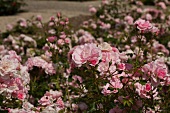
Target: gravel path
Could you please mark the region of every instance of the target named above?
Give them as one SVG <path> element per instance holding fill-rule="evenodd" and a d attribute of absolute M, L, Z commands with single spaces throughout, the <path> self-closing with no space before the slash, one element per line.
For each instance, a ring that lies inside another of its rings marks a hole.
<path fill-rule="evenodd" d="M 42 15 L 43 19 L 44 23 L 45 22 L 49 19 L 50 16 L 56 15 L 56 12 L 61 12 L 63 16 L 71 18 L 72 17 L 76 17 L 82 15 L 90 15 L 90 13 L 88 11 L 89 6 L 91 5 L 96 7 L 99 6 L 100 2 L 101 1 L 97 1 L 81 2 L 77 2 L 59 1 L 40 1 L 26 0 L 26 2 L 27 6 L 26 6 L 21 9 L 25 10 L 25 12 L 19 13 L 15 15 L 9 16 L 0 16 L 0 29 L 1 31 L 5 31 L 6 29 L 6 25 L 8 24 L 12 24 L 16 23 L 16 21 L 20 18 L 24 18 L 28 19 L 32 17 L 32 16 L 41 15 Z"/>

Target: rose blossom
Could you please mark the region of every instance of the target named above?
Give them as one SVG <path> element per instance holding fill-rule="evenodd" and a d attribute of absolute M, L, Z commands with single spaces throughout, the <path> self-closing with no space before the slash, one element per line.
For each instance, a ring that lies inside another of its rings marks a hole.
<path fill-rule="evenodd" d="M 76 36 L 78 37 L 78 42 L 79 44 L 92 43 L 96 40 L 95 39 L 92 35 L 92 34 L 88 32 L 81 29 L 76 32 Z"/>
<path fill-rule="evenodd" d="M 50 36 L 52 37 L 48 37 L 47 40 L 49 42 L 54 42 L 56 38 L 55 36 Z"/>
<path fill-rule="evenodd" d="M 146 18 L 148 21 L 152 20 L 152 15 L 148 13 L 147 15 L 146 13 Z"/>
<path fill-rule="evenodd" d="M 91 66 L 95 66 L 97 63 L 98 65 L 98 63 L 101 58 L 101 51 L 95 44 L 91 43 L 91 44 L 89 43 L 87 44 L 81 45 L 76 47 L 73 51 L 72 56 L 72 60 L 77 67 L 80 67 L 81 65 L 87 63 L 85 62 L 89 62 Z"/>
<path fill-rule="evenodd" d="M 64 40 L 63 39 L 59 39 L 57 42 L 57 44 L 61 46 L 65 44 Z"/>
<path fill-rule="evenodd" d="M 158 78 L 163 79 L 164 79 L 167 74 L 167 69 L 165 68 L 158 67 L 155 71 L 156 75 L 157 73 Z"/>
<path fill-rule="evenodd" d="M 71 39 L 69 38 L 65 38 L 64 40 L 66 44 L 69 44 L 71 41 Z"/>
<path fill-rule="evenodd" d="M 136 91 L 141 98 L 151 98 L 151 95 L 150 97 L 149 93 L 151 90 L 151 85 L 152 84 L 148 83 L 144 85 L 141 84 L 137 82 L 137 83 L 134 84 L 134 85 L 136 89 Z"/>
<path fill-rule="evenodd" d="M 110 4 L 109 3 L 109 1 L 107 0 L 102 0 L 102 5 Z"/>
<path fill-rule="evenodd" d="M 94 7 L 90 6 L 89 11 L 89 12 L 94 13 L 98 12 L 96 11 L 98 10 Z"/>
<path fill-rule="evenodd" d="M 148 83 L 146 84 L 145 85 L 145 89 L 148 93 L 151 89 L 151 85 L 152 84 Z"/>
<path fill-rule="evenodd" d="M 108 89 L 110 86 L 110 84 L 108 82 L 104 87 L 103 85 L 103 89 L 101 93 L 105 95 L 105 96 L 112 93 L 110 89 L 109 91 Z"/>
<path fill-rule="evenodd" d="M 157 5 L 161 7 L 161 8 L 165 10 L 166 8 L 167 10 L 167 8 L 164 2 L 159 2 Z"/>
<path fill-rule="evenodd" d="M 128 15 L 129 16 L 127 16 L 123 19 L 130 25 L 132 25 L 134 20 L 133 17 L 132 17 Z"/>
<path fill-rule="evenodd" d="M 38 57 L 34 57 L 28 58 L 28 59 L 25 64 L 28 68 L 28 70 L 32 70 L 34 66 L 37 67 L 44 69 L 46 74 L 52 75 L 56 73 L 54 66 L 52 62 L 48 62 L 43 59 L 42 58 L 37 56 Z"/>
<path fill-rule="evenodd" d="M 42 21 L 42 16 L 41 15 L 37 15 L 36 20 L 38 21 Z"/>
<path fill-rule="evenodd" d="M 134 24 L 138 27 L 136 28 L 142 31 L 150 30 L 152 28 L 152 24 L 148 21 L 142 20 L 144 19 L 141 19 L 137 20 Z"/>
<path fill-rule="evenodd" d="M 118 65 L 118 69 L 121 70 L 125 70 L 125 64 L 123 63 L 119 63 Z"/>
<path fill-rule="evenodd" d="M 97 71 L 98 70 L 100 72 L 107 72 L 109 68 L 109 62 L 100 62 L 98 65 Z"/>
<path fill-rule="evenodd" d="M 11 31 L 13 29 L 13 25 L 9 24 L 6 25 L 8 26 L 6 26 L 8 31 Z"/>
<path fill-rule="evenodd" d="M 64 108 L 64 103 L 61 97 L 59 97 L 56 102 L 57 106 L 62 109 Z"/>

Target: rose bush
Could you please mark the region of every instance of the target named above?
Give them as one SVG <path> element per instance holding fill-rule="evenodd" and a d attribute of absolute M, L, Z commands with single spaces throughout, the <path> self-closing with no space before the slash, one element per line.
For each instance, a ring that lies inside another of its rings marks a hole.
<path fill-rule="evenodd" d="M 1 111 L 6 111 L 12 113 L 18 113 L 22 112 L 29 113 L 44 113 L 48 112 L 57 113 L 77 113 L 81 112 L 102 113 L 133 113 L 138 112 L 145 113 L 168 112 L 170 103 L 169 99 L 170 91 L 170 59 L 169 55 L 170 43 L 170 23 L 168 5 L 168 1 L 155 1 L 155 6 L 151 8 L 145 7 L 141 1 L 128 1 L 116 0 L 110 1 L 106 0 L 102 0 L 101 6 L 97 9 L 91 6 L 89 11 L 93 14 L 92 18 L 82 23 L 82 27 L 76 31 L 72 30 L 70 27 L 68 18 L 63 18 L 60 12 L 54 16 L 53 15 L 47 23 L 42 23 L 42 17 L 38 15 L 30 20 L 19 19 L 15 26 L 7 25 L 7 31 L 1 34 L 0 59 L 0 84 L 1 88 L 0 93 L 0 99 Z"/>
<path fill-rule="evenodd" d="M 0 3 L 0 15 L 11 15 L 16 13 L 20 10 L 21 6 L 26 5 L 23 0 L 1 0 Z"/>

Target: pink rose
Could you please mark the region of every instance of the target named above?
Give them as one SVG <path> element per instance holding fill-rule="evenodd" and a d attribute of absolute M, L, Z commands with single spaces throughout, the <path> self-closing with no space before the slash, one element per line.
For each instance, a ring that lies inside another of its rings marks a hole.
<path fill-rule="evenodd" d="M 65 39 L 67 37 L 65 36 L 67 35 L 64 34 L 60 35 L 61 40 L 62 39 Z"/>
<path fill-rule="evenodd" d="M 57 104 L 59 108 L 64 108 L 64 103 L 61 97 L 59 97 L 56 102 L 56 104 Z"/>
<path fill-rule="evenodd" d="M 51 21 L 55 21 L 55 17 L 53 16 L 51 16 L 50 19 Z"/>
<path fill-rule="evenodd" d="M 158 78 L 163 79 L 164 79 L 167 73 L 166 69 L 161 68 L 157 68 L 159 69 L 156 69 L 156 73 L 158 77 Z"/>
<path fill-rule="evenodd" d="M 145 86 L 145 91 L 148 92 L 151 90 L 151 84 L 150 83 L 146 83 Z"/>
<path fill-rule="evenodd" d="M 43 106 L 49 105 L 53 102 L 51 102 L 51 97 L 49 96 L 43 96 L 38 102 Z"/>
<path fill-rule="evenodd" d="M 71 40 L 70 38 L 65 38 L 65 40 L 64 40 L 66 44 L 68 44 L 72 41 Z"/>
<path fill-rule="evenodd" d="M 98 65 L 97 71 L 98 70 L 100 72 L 107 72 L 109 68 L 109 62 L 100 62 Z"/>
<path fill-rule="evenodd" d="M 107 0 L 102 0 L 102 5 L 110 4 L 109 3 L 109 1 Z"/>
<path fill-rule="evenodd" d="M 81 83 L 83 82 L 82 78 L 79 76 L 75 75 L 72 77 L 74 81 L 78 81 L 77 80 Z"/>
<path fill-rule="evenodd" d="M 61 46 L 65 44 L 64 40 L 63 39 L 59 39 L 57 42 L 57 44 Z"/>
<path fill-rule="evenodd" d="M 134 20 L 133 17 L 132 17 L 128 15 L 129 16 L 127 16 L 123 19 L 130 25 L 132 25 Z"/>
<path fill-rule="evenodd" d="M 142 31 L 150 30 L 152 28 L 152 24 L 148 21 L 142 20 L 144 19 L 141 19 L 137 20 L 134 24 L 138 27 L 136 28 Z"/>
<path fill-rule="evenodd" d="M 41 15 L 37 15 L 36 20 L 38 21 L 42 21 L 42 16 Z"/>
<path fill-rule="evenodd" d="M 161 8 L 165 10 L 166 8 L 167 10 L 167 8 L 164 2 L 159 2 L 157 5 L 161 7 Z"/>
<path fill-rule="evenodd" d="M 111 78 L 113 79 L 110 80 L 111 87 L 118 89 L 120 89 L 124 86 L 123 85 L 118 77 L 115 76 Z"/>
<path fill-rule="evenodd" d="M 109 91 L 108 89 L 110 86 L 110 84 L 108 82 L 104 87 L 103 85 L 103 89 L 101 93 L 105 95 L 105 96 L 112 93 L 110 89 Z"/>
<path fill-rule="evenodd" d="M 118 69 L 121 70 L 125 70 L 125 68 L 126 68 L 124 63 L 119 63 L 118 65 Z"/>
<path fill-rule="evenodd" d="M 148 13 L 148 15 L 147 13 L 145 18 L 149 21 L 150 20 L 152 20 L 152 15 Z"/>
<path fill-rule="evenodd" d="M 90 64 L 90 65 L 95 66 L 97 63 L 98 65 L 98 63 L 101 58 L 101 51 L 95 44 L 91 43 L 92 44 L 87 44 L 78 46 L 73 50 L 72 59 L 72 60 L 76 66 L 80 67 L 81 65 L 86 63 L 87 62 L 91 63 Z"/>
<path fill-rule="evenodd" d="M 94 13 L 98 12 L 96 11 L 98 10 L 94 7 L 90 6 L 89 11 L 89 12 Z"/>
<path fill-rule="evenodd" d="M 23 100 L 25 97 L 25 93 L 21 92 L 19 92 L 17 93 L 17 97 L 19 100 Z"/>
<path fill-rule="evenodd" d="M 48 37 L 47 40 L 49 42 L 53 42 L 57 39 L 56 38 L 55 36 L 50 36 L 52 37 Z"/>

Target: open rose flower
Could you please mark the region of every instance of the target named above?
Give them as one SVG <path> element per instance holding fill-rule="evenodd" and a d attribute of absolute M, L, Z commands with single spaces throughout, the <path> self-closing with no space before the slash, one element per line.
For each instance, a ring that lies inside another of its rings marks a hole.
<path fill-rule="evenodd" d="M 87 63 L 85 62 L 89 62 L 91 66 L 95 66 L 97 63 L 98 65 L 98 63 L 101 58 L 101 51 L 96 45 L 92 43 L 90 45 L 89 43 L 87 44 L 78 46 L 73 50 L 72 57 L 72 62 L 78 67 L 82 66 L 80 65 Z"/>
<path fill-rule="evenodd" d="M 141 19 L 137 20 L 134 24 L 138 27 L 136 28 L 139 29 L 141 31 L 145 31 L 149 30 L 153 27 L 151 23 L 148 21 Z"/>

